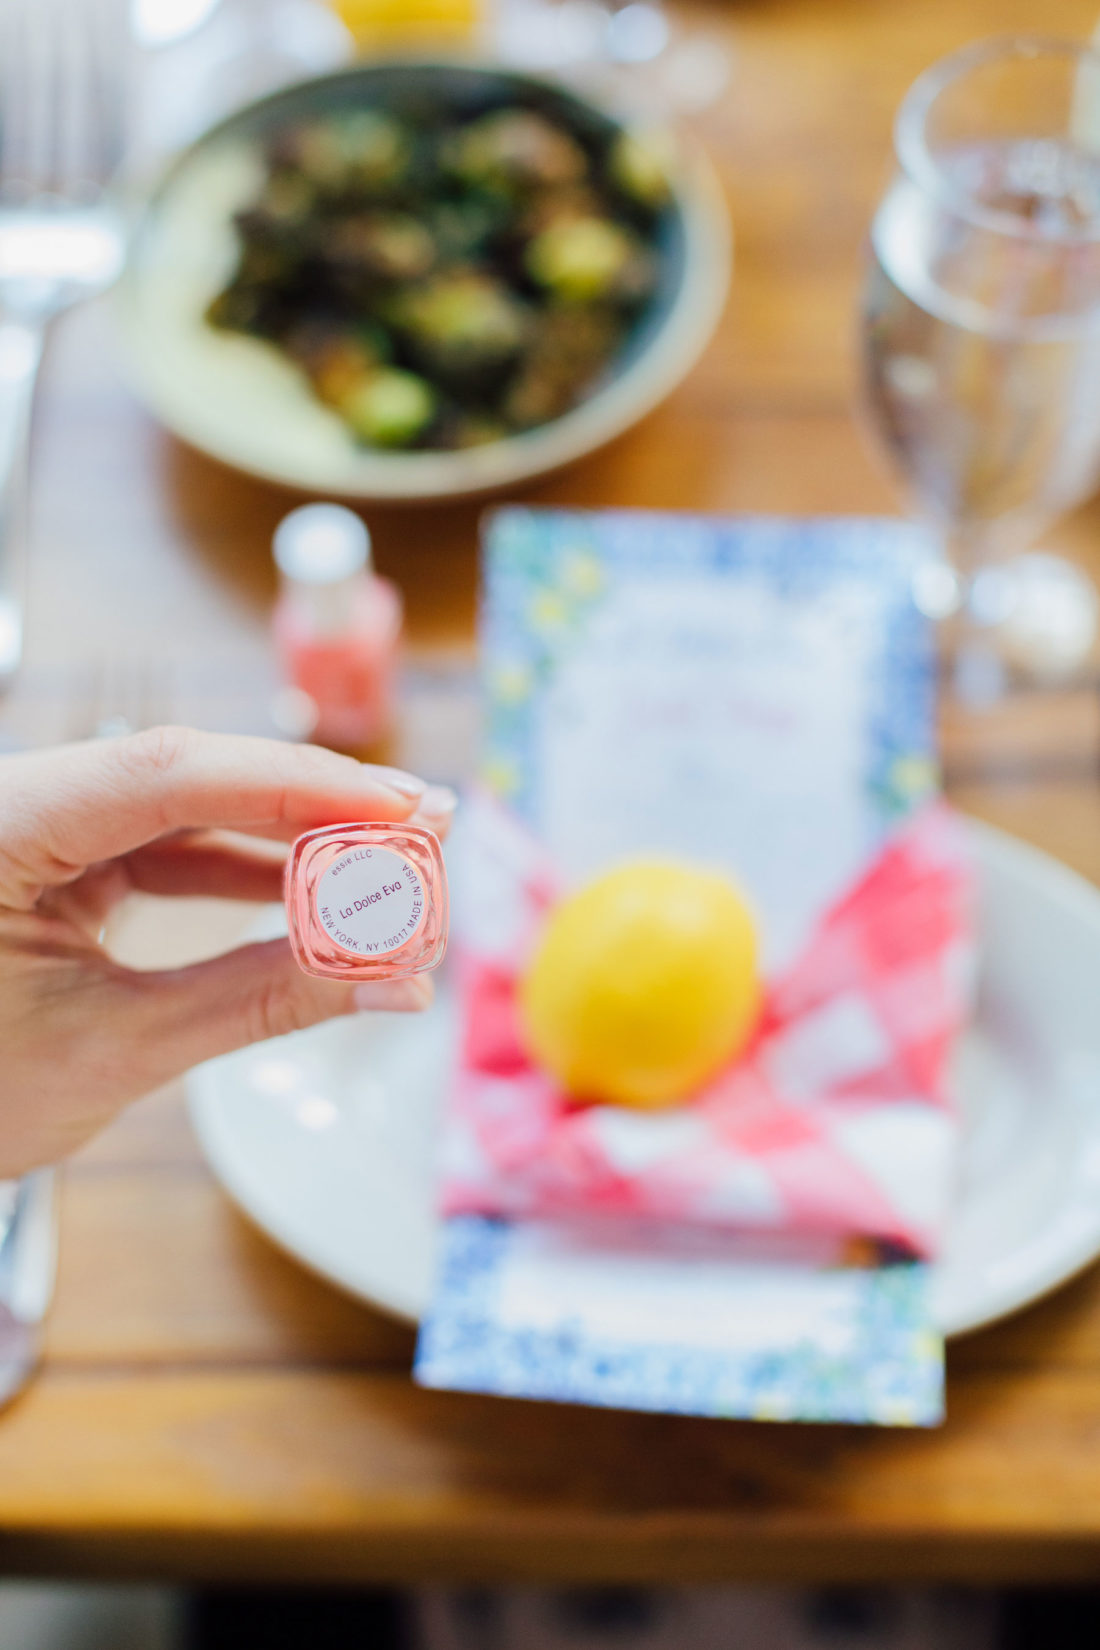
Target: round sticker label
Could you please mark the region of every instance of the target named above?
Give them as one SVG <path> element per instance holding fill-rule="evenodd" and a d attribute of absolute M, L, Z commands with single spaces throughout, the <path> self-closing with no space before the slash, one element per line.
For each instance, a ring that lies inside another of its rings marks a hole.
<path fill-rule="evenodd" d="M 316 886 L 315 903 L 319 921 L 332 940 L 343 949 L 361 956 L 381 955 L 397 950 L 412 937 L 424 917 L 425 903 L 421 879 L 415 867 L 401 855 L 389 849 L 363 846 L 349 848 L 324 871 Z"/>

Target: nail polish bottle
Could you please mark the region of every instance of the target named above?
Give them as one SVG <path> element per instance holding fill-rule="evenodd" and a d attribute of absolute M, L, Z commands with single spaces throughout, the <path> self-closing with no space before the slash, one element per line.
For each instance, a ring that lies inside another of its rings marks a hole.
<path fill-rule="evenodd" d="M 315 829 L 296 839 L 287 863 L 285 894 L 291 944 L 297 964 L 308 974 L 354 982 L 394 978 L 434 969 L 444 957 L 448 932 L 448 887 L 440 844 L 433 832 L 418 826 L 387 823 L 352 823 Z"/>
<path fill-rule="evenodd" d="M 403 610 L 402 598 L 396 586 L 372 572 L 370 537 L 360 517 L 339 505 L 321 503 L 299 507 L 284 518 L 274 536 L 273 551 L 282 584 L 273 619 L 274 634 L 285 678 L 310 703 L 312 725 L 309 736 L 338 748 L 354 750 L 375 743 L 385 732 L 390 721 Z"/>

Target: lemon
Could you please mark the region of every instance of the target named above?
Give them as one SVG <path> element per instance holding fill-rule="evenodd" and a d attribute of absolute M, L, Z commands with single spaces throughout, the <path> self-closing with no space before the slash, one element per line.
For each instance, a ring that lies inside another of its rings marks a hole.
<path fill-rule="evenodd" d="M 529 1053 L 574 1097 L 656 1109 L 686 1098 L 746 1044 L 760 1006 L 754 923 L 743 897 L 726 877 L 672 861 L 648 859 L 625 864 L 582 888 L 554 909 L 520 990 L 521 1010 Z"/>

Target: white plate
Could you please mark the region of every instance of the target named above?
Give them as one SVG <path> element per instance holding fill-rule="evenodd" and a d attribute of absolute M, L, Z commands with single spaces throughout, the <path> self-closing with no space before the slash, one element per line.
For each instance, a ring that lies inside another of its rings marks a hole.
<path fill-rule="evenodd" d="M 1050 1291 L 1100 1254 L 1100 892 L 1050 858 L 988 827 L 972 826 L 982 880 L 981 987 L 977 1019 L 960 1052 L 957 1086 L 967 1125 L 957 1212 L 935 1280 L 936 1320 L 947 1335 L 985 1325 Z M 390 1016 L 341 1021 L 226 1057 L 194 1072 L 189 1081 L 192 1116 L 208 1158 L 231 1195 L 274 1240 L 332 1282 L 399 1316 L 416 1320 L 429 1298 L 434 1231 L 431 1160 L 437 1110 L 452 1058 L 456 1029 L 453 1006 L 444 992 L 435 1008 L 421 1020 Z"/>
<path fill-rule="evenodd" d="M 314 397 L 298 371 L 273 348 L 255 339 L 213 329 L 203 319 L 206 308 L 233 271 L 237 254 L 232 215 L 253 198 L 262 173 L 258 140 L 268 129 L 353 99 L 382 100 L 401 81 L 439 88 L 438 96 L 459 95 L 463 86 L 502 85 L 523 101 L 535 99 L 585 112 L 591 121 L 609 118 L 564 89 L 504 70 L 470 65 L 390 62 L 368 64 L 293 86 L 231 116 L 178 159 L 151 195 L 133 238 L 127 271 L 119 289 L 119 311 L 135 386 L 166 425 L 191 446 L 250 474 L 309 492 L 370 499 L 441 499 L 497 491 L 562 467 L 615 438 L 655 408 L 686 375 L 708 343 L 724 307 L 730 276 L 730 228 L 724 197 L 712 168 L 697 149 L 681 146 L 672 172 L 674 233 L 664 255 L 660 290 L 605 382 L 573 410 L 541 427 L 466 451 L 395 453 L 366 449 L 356 443 L 341 420 Z"/>

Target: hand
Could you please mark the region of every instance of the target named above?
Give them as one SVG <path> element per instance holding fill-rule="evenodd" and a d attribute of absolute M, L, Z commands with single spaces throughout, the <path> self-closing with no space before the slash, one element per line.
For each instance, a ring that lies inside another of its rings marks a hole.
<path fill-rule="evenodd" d="M 137 735 L 0 758 L 0 1175 L 9 1176 L 67 1155 L 133 1099 L 214 1055 L 359 1009 L 409 1010 L 427 1006 L 432 990 L 426 977 L 351 986 L 307 977 L 296 968 L 285 939 L 247 946 L 194 966 L 157 973 L 131 971 L 111 959 L 101 941 L 111 906 L 134 889 L 162 895 L 201 895 L 265 901 L 280 899 L 284 849 L 228 833 L 287 840 L 312 827 L 352 820 L 415 821 L 443 834 L 454 806 L 454 794 L 394 770 L 366 765 L 318 748 L 164 727 Z"/>

